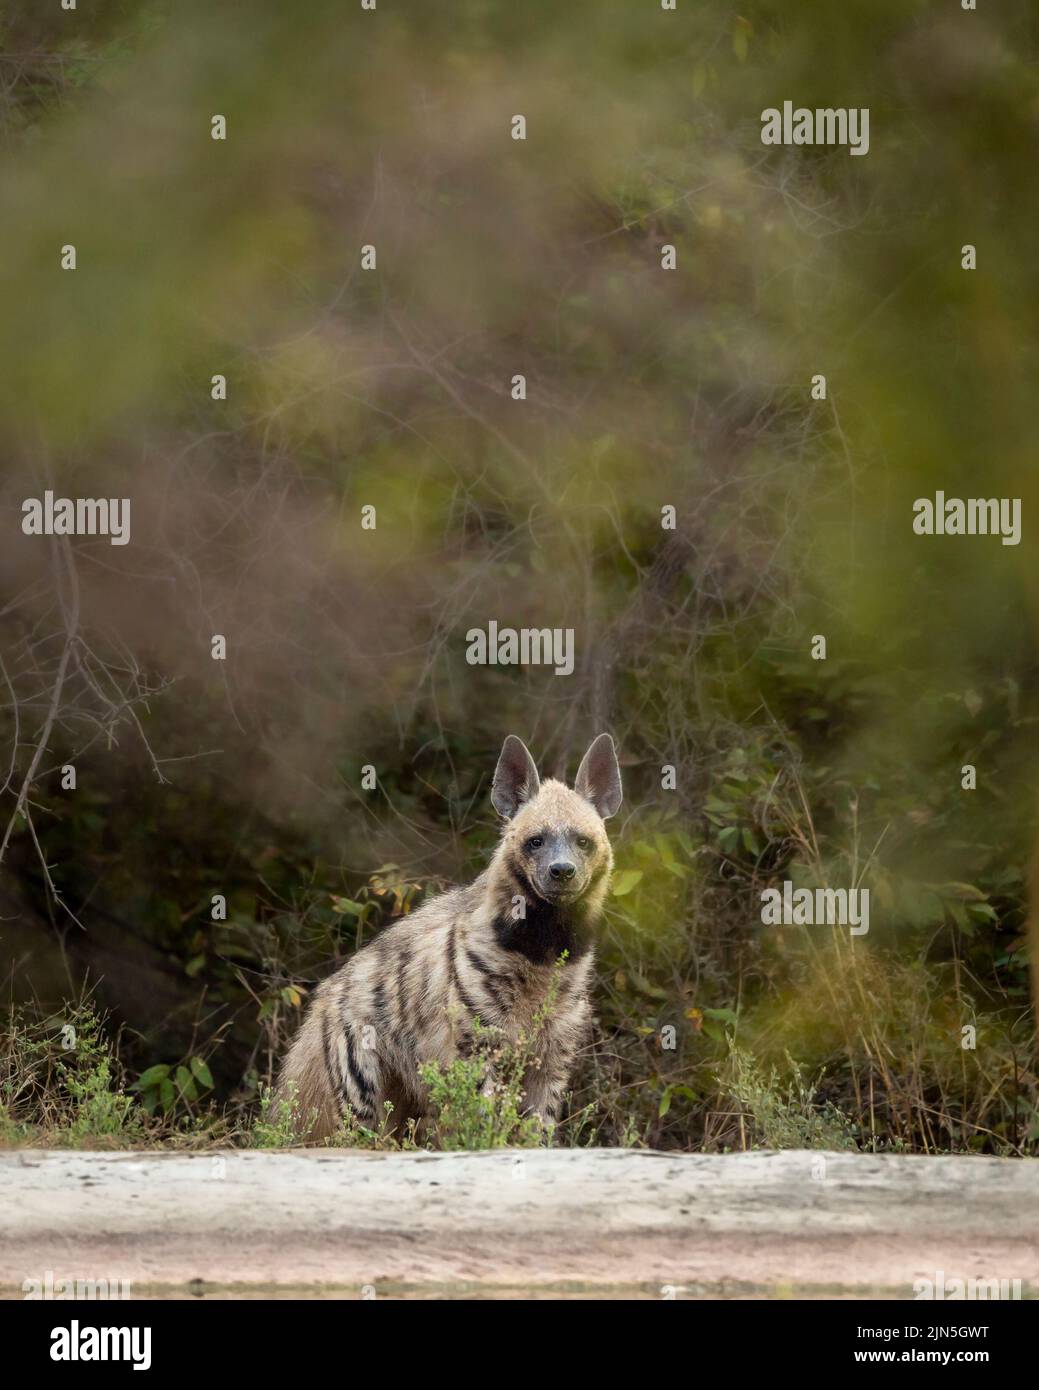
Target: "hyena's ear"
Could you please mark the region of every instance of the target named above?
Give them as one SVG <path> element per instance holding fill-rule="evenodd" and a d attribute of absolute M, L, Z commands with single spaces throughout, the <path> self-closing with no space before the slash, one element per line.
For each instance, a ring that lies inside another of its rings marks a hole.
<path fill-rule="evenodd" d="M 620 807 L 622 799 L 621 775 L 612 737 L 607 733 L 602 733 L 592 742 L 580 765 L 575 782 L 575 790 L 592 804 L 603 819 L 611 818 Z"/>
<path fill-rule="evenodd" d="M 540 788 L 540 779 L 531 755 L 522 741 L 515 736 L 509 735 L 505 739 L 493 779 L 491 794 L 492 804 L 503 817 L 512 818 L 517 812 L 521 805 L 535 796 Z"/>

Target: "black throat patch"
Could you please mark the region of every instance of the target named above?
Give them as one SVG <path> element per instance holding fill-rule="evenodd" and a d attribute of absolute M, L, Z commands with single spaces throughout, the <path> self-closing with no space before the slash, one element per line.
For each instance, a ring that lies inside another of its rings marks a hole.
<path fill-rule="evenodd" d="M 526 903 L 525 916 L 516 920 L 507 909 L 494 919 L 493 927 L 497 943 L 504 950 L 517 953 L 534 965 L 553 964 L 565 951 L 568 961 L 575 961 L 587 953 L 592 941 L 592 925 L 586 893 L 574 902 L 562 904 L 550 903 L 537 894 L 521 870 L 512 865 L 511 873 L 518 895 L 522 896 Z M 598 874 L 589 885 L 590 890 L 602 874 Z"/>

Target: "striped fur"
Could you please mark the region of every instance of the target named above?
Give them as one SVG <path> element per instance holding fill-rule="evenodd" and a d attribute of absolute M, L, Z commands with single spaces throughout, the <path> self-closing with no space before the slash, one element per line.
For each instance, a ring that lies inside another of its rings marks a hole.
<path fill-rule="evenodd" d="M 589 748 L 572 791 L 554 779 L 541 783 L 527 749 L 513 736 L 505 741 L 492 788 L 492 802 L 505 819 L 502 836 L 488 868 L 471 884 L 443 894 L 385 930 L 319 987 L 285 1062 L 278 1087 L 283 1097 L 292 1098 L 310 1139 L 318 1142 L 338 1129 L 346 1106 L 365 1125 L 377 1127 L 390 1100 L 395 1123 L 425 1116 L 428 1101 L 417 1070 L 425 1061 L 446 1064 L 471 1051 L 475 1018 L 515 1043 L 545 1003 L 554 974 L 558 983 L 552 1007 L 538 1034 L 537 1054 L 524 1080 L 525 1108 L 551 1123 L 557 1119 L 574 1057 L 590 1027 L 594 929 L 608 889 L 613 860 L 604 822 L 620 806 L 620 776 L 612 740 L 603 734 Z"/>

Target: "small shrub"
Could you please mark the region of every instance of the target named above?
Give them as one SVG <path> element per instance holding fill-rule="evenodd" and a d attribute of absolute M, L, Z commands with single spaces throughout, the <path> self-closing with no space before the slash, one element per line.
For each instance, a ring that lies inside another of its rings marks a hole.
<path fill-rule="evenodd" d="M 145 1118 L 133 1097 L 124 1089 L 122 1068 L 113 1045 L 103 1034 L 104 1021 L 88 1002 L 70 1006 L 63 1015 L 34 1021 L 13 1010 L 4 1035 L 0 1068 L 0 1141 L 7 1143 L 45 1143 L 56 1146 L 122 1145 L 140 1142 L 146 1137 Z"/>
<path fill-rule="evenodd" d="M 816 1149 L 853 1150 L 858 1148 L 854 1135 L 855 1127 L 850 1118 L 829 1102 L 816 1102 L 816 1086 L 807 1083 L 797 1062 L 787 1054 L 791 1075 L 785 1082 L 774 1065 L 766 1072 L 756 1059 L 734 1044 L 730 1044 L 729 1065 L 725 1083 L 730 1093 L 748 1113 L 760 1146 L 776 1149 L 805 1148 Z"/>
<path fill-rule="evenodd" d="M 260 1085 L 260 1112 L 254 1121 L 249 1138 L 253 1147 L 266 1149 L 292 1147 L 300 1144 L 299 1134 L 305 1127 L 297 1098 L 295 1084 L 290 1082 L 288 1098 L 282 1095 L 269 1086 Z"/>
<path fill-rule="evenodd" d="M 478 1018 L 474 1019 L 473 1055 L 456 1059 L 446 1067 L 431 1062 L 420 1068 L 420 1076 L 428 1091 L 433 1118 L 432 1129 L 441 1149 L 479 1150 L 506 1147 L 535 1147 L 551 1135 L 537 1115 L 524 1114 L 524 1085 L 528 1073 L 539 1064 L 539 1054 L 547 1020 L 551 1016 L 558 994 L 563 956 L 557 965 L 545 1000 L 527 1029 L 514 1044 L 499 1030 L 482 1025 Z"/>

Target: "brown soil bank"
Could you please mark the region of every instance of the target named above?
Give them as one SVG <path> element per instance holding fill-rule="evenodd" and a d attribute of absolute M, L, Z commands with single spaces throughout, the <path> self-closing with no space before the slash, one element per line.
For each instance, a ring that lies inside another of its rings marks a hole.
<path fill-rule="evenodd" d="M 84 1153 L 26 1150 L 0 1152 L 0 1295 L 19 1297 L 26 1278 L 130 1278 L 135 1294 L 297 1294 L 357 1297 L 376 1295 L 548 1296 L 806 1294 L 911 1297 L 916 1279 L 1020 1278 L 1024 1298 L 1039 1293 L 1039 1161 L 762 1151 L 724 1156 L 609 1150 L 552 1150 L 441 1154 L 391 1154 L 321 1151 L 204 1154 Z"/>

